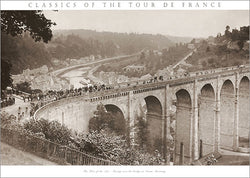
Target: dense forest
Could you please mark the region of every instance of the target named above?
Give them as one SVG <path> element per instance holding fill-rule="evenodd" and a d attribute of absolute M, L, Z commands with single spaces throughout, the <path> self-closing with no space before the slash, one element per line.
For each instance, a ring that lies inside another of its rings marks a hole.
<path fill-rule="evenodd" d="M 53 67 L 52 59 L 57 59 L 62 61 L 68 58 L 73 58 L 77 59 L 92 55 L 99 55 L 103 58 L 126 54 L 131 54 L 146 49 L 158 49 L 167 48 L 175 44 L 169 40 L 169 39 L 162 35 L 139 34 L 131 33 L 130 34 L 126 33 L 98 32 L 89 30 L 63 30 L 59 31 L 56 31 L 51 41 L 47 44 L 40 42 L 35 42 L 28 34 L 24 34 L 21 36 L 14 37 L 2 33 L 1 45 L 2 59 L 4 59 L 12 64 L 11 73 L 14 74 L 22 73 L 23 70 L 28 68 L 33 69 L 45 65 L 49 67 Z"/>
<path fill-rule="evenodd" d="M 149 34 L 127 33 L 107 32 L 99 32 L 91 30 L 84 30 L 80 29 L 78 30 L 58 30 L 54 32 L 54 38 L 71 35 L 73 34 L 79 38 L 81 38 L 85 40 L 92 41 L 92 44 L 98 42 L 106 46 L 106 48 L 109 48 L 107 45 L 111 45 L 110 48 L 118 48 L 115 51 L 124 54 L 129 54 L 137 52 L 145 48 L 150 49 L 161 49 L 169 47 L 175 44 L 165 36 L 159 34 L 155 35 Z"/>
<path fill-rule="evenodd" d="M 13 37 L 2 32 L 1 35 L 1 57 L 2 61 L 8 61 L 12 65 L 11 69 L 11 73 L 14 74 L 22 73 L 23 70 L 29 68 L 31 69 L 39 67 L 45 64 L 49 67 L 52 65 L 50 60 L 51 56 L 49 52 L 48 52 L 46 48 L 45 43 L 41 42 L 36 42 L 27 34 L 20 36 Z"/>

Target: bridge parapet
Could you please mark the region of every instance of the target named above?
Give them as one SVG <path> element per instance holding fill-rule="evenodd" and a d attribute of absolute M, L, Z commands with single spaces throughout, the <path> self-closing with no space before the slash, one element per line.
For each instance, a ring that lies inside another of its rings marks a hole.
<path fill-rule="evenodd" d="M 231 73 L 222 75 L 223 77 L 226 76 L 230 76 L 234 75 L 236 69 L 238 72 L 239 68 L 237 67 L 229 67 L 225 69 L 223 67 L 219 70 L 209 70 L 204 72 L 197 76 L 189 75 L 191 76 L 180 76 L 170 77 L 169 76 L 167 80 L 159 81 L 151 81 L 145 82 L 145 80 L 142 80 L 130 82 L 120 83 L 117 88 L 117 85 L 112 85 L 110 86 L 114 89 L 104 91 L 102 92 L 94 92 L 90 94 L 90 98 L 95 97 L 96 99 L 96 95 L 109 95 L 109 92 L 112 98 L 112 93 L 118 92 L 116 93 L 118 93 L 118 97 L 124 95 L 119 94 L 120 93 L 133 90 L 133 94 L 150 91 L 152 90 L 156 90 L 164 88 L 167 84 L 170 84 L 170 87 L 173 86 L 181 85 L 186 84 L 193 83 L 195 79 L 197 79 L 198 76 L 198 81 L 203 81 L 217 78 L 219 74 L 220 75 L 226 72 L 230 72 Z M 248 68 L 244 69 L 242 69 L 239 71 L 249 72 Z M 108 96 L 105 98 L 109 98 Z M 154 86 L 157 85 L 159 86 Z M 123 86 L 125 87 L 120 87 Z"/>
<path fill-rule="evenodd" d="M 126 96 L 129 94 L 129 91 L 133 91 L 133 95 L 134 94 L 156 90 L 160 90 L 166 87 L 167 83 L 171 87 L 192 83 L 196 80 L 199 81 L 203 81 L 217 78 L 219 76 L 225 77 L 234 75 L 235 72 L 244 73 L 249 73 L 249 66 L 240 67 L 238 66 L 231 67 L 221 68 L 202 71 L 194 72 L 186 76 L 183 75 L 179 76 L 169 77 L 166 79 L 159 81 L 153 81 L 155 80 L 148 81 L 142 80 L 130 82 L 121 83 L 118 85 L 112 85 L 110 90 L 99 91 L 97 92 L 93 92 L 79 96 L 75 96 L 64 98 L 60 100 L 54 101 L 51 103 L 47 104 L 35 112 L 35 118 L 42 110 L 46 110 L 47 108 L 52 107 L 58 104 L 59 102 L 62 103 L 74 102 L 75 100 L 79 100 L 79 98 L 86 102 L 94 102 L 114 98 Z"/>
<path fill-rule="evenodd" d="M 107 94 L 104 96 L 94 96 L 93 98 L 89 98 L 85 100 L 87 101 L 94 102 L 103 100 L 108 99 L 115 98 L 123 96 L 126 96 L 130 93 L 128 92 L 118 92 L 120 93 L 111 94 L 107 95 Z"/>

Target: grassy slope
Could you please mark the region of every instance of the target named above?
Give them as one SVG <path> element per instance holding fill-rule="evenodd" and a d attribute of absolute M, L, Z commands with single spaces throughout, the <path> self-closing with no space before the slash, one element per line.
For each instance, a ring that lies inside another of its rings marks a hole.
<path fill-rule="evenodd" d="M 9 145 L 2 142 L 1 143 L 1 165 L 56 165 L 56 163 L 54 163 L 45 159 L 38 157 L 34 155 L 17 149 Z"/>

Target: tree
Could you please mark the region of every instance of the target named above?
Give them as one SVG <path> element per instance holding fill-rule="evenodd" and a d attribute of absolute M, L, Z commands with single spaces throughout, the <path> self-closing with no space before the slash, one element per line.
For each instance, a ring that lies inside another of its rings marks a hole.
<path fill-rule="evenodd" d="M 86 136 L 85 134 L 82 140 L 82 136 L 77 138 L 77 140 L 79 140 L 81 145 L 83 145 L 85 151 L 99 157 L 110 160 L 122 165 L 160 165 L 164 163 L 164 161 L 159 153 L 155 154 L 150 154 L 148 153 L 144 150 L 140 148 L 131 147 L 128 145 L 126 140 L 122 137 L 115 134 L 114 132 L 110 132 L 110 130 L 101 130 L 100 132 L 94 131 L 89 132 Z"/>
<path fill-rule="evenodd" d="M 225 34 L 226 39 L 227 38 L 231 38 L 231 32 L 228 30 L 230 30 L 230 26 L 227 25 L 226 27 Z"/>
<path fill-rule="evenodd" d="M 107 112 L 104 105 L 101 104 L 97 106 L 97 110 L 94 113 L 94 117 L 91 118 L 89 122 L 89 128 L 90 132 L 91 130 L 99 132 L 105 128 L 109 127 L 108 126 L 108 122 L 109 123 L 112 117 L 111 113 Z"/>
<path fill-rule="evenodd" d="M 118 112 L 108 112 L 106 109 L 104 105 L 101 104 L 97 106 L 97 110 L 94 113 L 94 117 L 91 118 L 89 122 L 89 130 L 91 131 L 95 131 L 99 132 L 104 129 L 109 129 L 113 132 L 114 132 L 118 135 L 122 135 L 122 136 L 126 134 L 126 126 L 125 128 L 126 123 L 122 115 Z"/>
<path fill-rule="evenodd" d="M 144 60 L 145 58 L 145 54 L 146 53 L 142 52 L 141 51 L 140 60 Z"/>
<path fill-rule="evenodd" d="M 51 26 L 56 24 L 50 20 L 46 19 L 42 11 L 1 11 L 1 31 L 2 33 L 1 36 L 3 36 L 2 34 L 11 34 L 9 35 L 14 36 L 21 35 L 28 30 L 31 36 L 35 41 L 39 41 L 43 40 L 43 42 L 47 43 L 50 39 L 51 41 L 52 35 Z M 11 70 L 11 59 L 9 59 L 14 57 L 12 56 L 5 56 L 1 61 L 1 87 L 4 91 L 8 85 L 12 85 L 12 81 L 10 72 Z M 16 53 L 12 53 L 12 55 L 16 55 Z M 1 50 L 2 48 L 3 44 L 2 46 L 1 44 Z M 2 44 L 2 40 L 1 38 L 1 42 Z M 14 49 L 10 49 L 8 50 L 12 50 Z"/>
<path fill-rule="evenodd" d="M 21 83 L 20 83 L 16 85 L 17 90 L 19 90 L 24 92 L 31 93 L 31 89 L 30 85 L 32 85 L 28 82 L 26 81 Z"/>
<path fill-rule="evenodd" d="M 193 44 L 195 44 L 195 41 L 197 40 L 193 39 L 192 39 L 190 43 Z"/>
<path fill-rule="evenodd" d="M 143 117 L 139 116 L 137 118 L 137 123 L 135 125 L 137 131 L 136 135 L 137 139 L 136 138 L 137 142 L 137 143 L 140 148 L 147 148 L 145 147 L 149 146 L 149 135 L 148 124 L 147 122 Z"/>
<path fill-rule="evenodd" d="M 57 121 L 50 121 L 46 119 L 40 118 L 42 119 L 36 120 L 32 119 L 25 122 L 24 121 L 23 128 L 30 131 L 35 134 L 40 133 L 47 139 L 54 142 L 64 145 L 69 145 L 67 144 L 71 141 L 72 131 L 69 129 L 64 125 L 63 125 Z"/>
<path fill-rule="evenodd" d="M 23 34 L 23 32 L 29 31 L 31 36 L 35 41 L 39 41 L 43 40 L 46 43 L 51 40 L 52 36 L 52 30 L 50 29 L 52 25 L 56 25 L 55 23 L 50 20 L 47 19 L 42 12 L 43 11 L 1 11 L 1 28 L 2 32 L 4 32 L 13 36 L 15 36 Z"/>
<path fill-rule="evenodd" d="M 235 41 L 239 39 L 239 31 L 237 29 L 233 29 L 232 32 L 232 41 Z"/>
<path fill-rule="evenodd" d="M 6 89 L 7 86 L 12 86 L 12 81 L 14 80 L 12 80 L 10 72 L 11 68 L 11 64 L 8 62 L 4 60 L 1 60 L 1 86 L 2 90 Z"/>

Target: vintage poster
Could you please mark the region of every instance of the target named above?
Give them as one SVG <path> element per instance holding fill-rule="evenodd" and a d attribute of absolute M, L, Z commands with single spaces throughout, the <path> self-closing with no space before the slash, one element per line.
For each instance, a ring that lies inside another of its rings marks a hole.
<path fill-rule="evenodd" d="M 2 0 L 1 7 L 1 177 L 249 177 L 249 114 L 249 1 L 199 1 L 178 0 L 174 1 L 146 1 L 62 0 L 24 0 L 20 1 Z"/>

